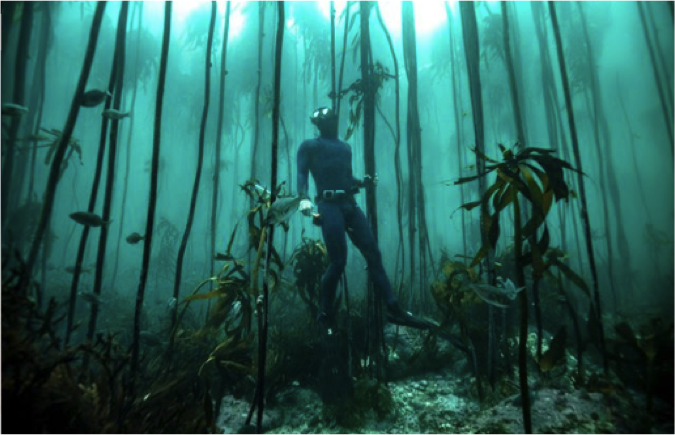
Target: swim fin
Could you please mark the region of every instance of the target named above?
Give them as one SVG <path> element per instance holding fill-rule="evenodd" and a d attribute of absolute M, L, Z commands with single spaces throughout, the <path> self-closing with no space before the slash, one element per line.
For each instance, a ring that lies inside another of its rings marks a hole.
<path fill-rule="evenodd" d="M 396 302 L 387 306 L 387 312 L 386 317 L 389 322 L 398 325 L 412 327 L 417 329 L 428 330 L 438 327 L 439 325 L 432 322 L 426 319 L 414 316 L 409 312 L 404 311 L 397 302 Z"/>

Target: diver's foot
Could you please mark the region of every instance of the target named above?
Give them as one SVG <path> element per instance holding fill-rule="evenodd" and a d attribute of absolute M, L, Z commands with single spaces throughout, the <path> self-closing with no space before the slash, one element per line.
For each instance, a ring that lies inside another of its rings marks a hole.
<path fill-rule="evenodd" d="M 391 323 L 403 326 L 407 326 L 419 329 L 431 329 L 437 326 L 430 322 L 421 318 L 413 316 L 412 313 L 404 311 L 401 307 L 397 300 L 393 303 L 387 304 L 387 320 Z"/>

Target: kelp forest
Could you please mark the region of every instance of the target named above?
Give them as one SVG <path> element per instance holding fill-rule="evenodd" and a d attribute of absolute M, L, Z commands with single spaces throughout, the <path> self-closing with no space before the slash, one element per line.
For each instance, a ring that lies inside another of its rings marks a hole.
<path fill-rule="evenodd" d="M 1 170 L 2 306 L 2 431 L 18 433 L 674 433 L 674 277 L 673 2 L 337 1 L 17 2 L 2 2 L 2 166 Z M 315 164 L 330 162 L 328 151 L 310 154 L 309 199 L 302 195 L 301 144 L 324 136 L 322 115 L 337 123 L 339 143 L 352 160 L 341 173 L 356 182 L 354 191 L 330 185 L 319 191 Z M 324 211 L 342 193 L 367 220 L 370 236 L 343 220 L 338 227 Z M 335 325 L 325 328 L 328 271 L 337 266 L 341 272 L 334 303 Z M 380 260 L 402 311 L 394 315 L 378 274 Z M 330 250 L 334 239 L 349 252 L 345 261 Z M 378 249 L 363 251 L 371 234 Z"/>

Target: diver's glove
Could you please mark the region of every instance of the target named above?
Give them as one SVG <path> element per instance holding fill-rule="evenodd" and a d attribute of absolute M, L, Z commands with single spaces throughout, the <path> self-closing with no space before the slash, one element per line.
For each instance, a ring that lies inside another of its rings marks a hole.
<path fill-rule="evenodd" d="M 298 207 L 298 211 L 307 216 L 309 216 L 311 213 L 314 207 L 310 200 L 306 199 L 302 199 L 304 200 L 301 200 Z"/>
<path fill-rule="evenodd" d="M 362 182 L 363 187 L 371 186 L 375 187 L 377 186 L 379 181 L 378 175 L 376 172 L 373 177 L 367 174 L 363 176 L 365 177 L 364 178 Z"/>

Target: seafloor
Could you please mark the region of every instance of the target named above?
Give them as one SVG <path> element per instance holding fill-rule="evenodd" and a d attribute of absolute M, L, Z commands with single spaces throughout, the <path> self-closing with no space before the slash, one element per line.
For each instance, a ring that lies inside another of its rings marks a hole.
<path fill-rule="evenodd" d="M 358 425 L 342 425 L 327 410 L 318 394 L 312 388 L 295 381 L 292 386 L 278 394 L 276 402 L 265 407 L 262 430 L 269 433 L 524 433 L 523 416 L 518 393 L 507 396 L 500 395 L 486 382 L 483 386 L 485 398 L 482 405 L 477 399 L 475 380 L 465 360 L 458 360 L 441 370 L 425 371 L 387 383 L 394 403 L 391 412 L 381 418 L 372 410 L 366 410 Z M 585 388 L 576 388 L 568 381 L 576 361 L 567 351 L 567 368 L 564 375 L 542 385 L 535 374 L 530 374 L 532 406 L 532 429 L 534 433 L 674 433 L 673 405 L 655 397 L 651 412 L 646 411 L 647 401 L 644 393 L 623 387 L 606 388 L 604 392 L 591 392 Z M 237 433 L 243 427 L 250 408 L 250 402 L 228 395 L 223 400 L 217 425 L 223 433 Z M 592 370 L 601 371 L 600 367 L 589 367 L 588 375 Z"/>

